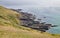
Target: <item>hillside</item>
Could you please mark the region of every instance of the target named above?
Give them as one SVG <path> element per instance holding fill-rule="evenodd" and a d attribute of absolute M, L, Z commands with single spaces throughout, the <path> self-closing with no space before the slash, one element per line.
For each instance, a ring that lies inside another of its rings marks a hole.
<path fill-rule="evenodd" d="M 14 11 L 8 9 L 4 7 L 0 6 L 0 38 L 60 38 L 60 35 L 51 34 L 47 33 L 41 33 L 40 31 L 34 30 L 33 29 L 21 26 L 20 25 L 20 20 L 17 18 L 22 16 L 18 13 Z"/>

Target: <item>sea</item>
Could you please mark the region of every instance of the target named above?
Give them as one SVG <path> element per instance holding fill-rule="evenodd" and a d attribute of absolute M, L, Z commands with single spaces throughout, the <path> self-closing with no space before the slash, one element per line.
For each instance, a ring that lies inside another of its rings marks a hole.
<path fill-rule="evenodd" d="M 52 27 L 48 30 L 46 31 L 49 33 L 56 34 L 60 34 L 60 7 L 25 7 L 20 9 L 22 9 L 22 11 L 30 13 L 36 16 L 37 19 L 42 19 L 42 22 L 45 22 L 50 24 L 57 25 L 57 27 Z M 44 18 L 45 17 L 47 18 Z"/>

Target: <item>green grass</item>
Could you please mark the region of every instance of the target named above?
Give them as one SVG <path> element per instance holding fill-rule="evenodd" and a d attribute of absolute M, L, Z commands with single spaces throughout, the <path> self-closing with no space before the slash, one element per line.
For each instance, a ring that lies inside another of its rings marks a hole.
<path fill-rule="evenodd" d="M 19 25 L 20 23 L 17 17 L 19 17 L 16 15 L 20 15 L 18 13 L 10 10 L 1 6 L 0 7 L 0 24 L 5 26 L 6 25 L 11 25 L 16 26 L 14 25 Z"/>
<path fill-rule="evenodd" d="M 22 17 L 20 16 L 22 15 L 14 11 L 8 9 L 1 6 L 0 7 L 0 38 L 60 38 L 60 35 L 56 34 L 43 33 L 39 32 L 41 31 L 33 30 L 33 29 L 21 26 L 20 25 L 20 19 L 19 21 L 18 17 Z"/>

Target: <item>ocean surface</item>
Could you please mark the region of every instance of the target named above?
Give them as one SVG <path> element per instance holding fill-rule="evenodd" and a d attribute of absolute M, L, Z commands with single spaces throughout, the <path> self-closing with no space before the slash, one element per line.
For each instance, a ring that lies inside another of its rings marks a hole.
<path fill-rule="evenodd" d="M 23 9 L 24 12 L 32 13 L 34 16 L 35 14 L 37 19 L 42 19 L 43 22 L 50 23 L 54 25 L 58 25 L 58 27 L 54 27 L 47 31 L 47 32 L 55 34 L 60 34 L 60 7 L 28 7 L 30 8 L 26 7 L 24 8 L 20 8 Z M 47 18 L 44 18 L 45 17 Z"/>

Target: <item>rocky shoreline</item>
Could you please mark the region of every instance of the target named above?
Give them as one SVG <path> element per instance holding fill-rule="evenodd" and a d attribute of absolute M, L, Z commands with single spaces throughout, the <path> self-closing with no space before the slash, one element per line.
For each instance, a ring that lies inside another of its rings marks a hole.
<path fill-rule="evenodd" d="M 34 20 L 36 19 L 35 15 L 24 12 L 21 12 L 22 9 L 10 9 L 17 12 L 21 14 L 23 16 L 19 17 L 18 17 L 21 22 L 20 24 L 23 26 L 27 27 L 38 30 L 42 32 L 45 32 L 51 28 L 49 27 L 56 27 L 58 25 L 46 24 L 46 22 L 42 22 Z M 40 20 L 42 19 L 37 19 Z M 45 16 L 44 18 L 46 18 Z"/>

